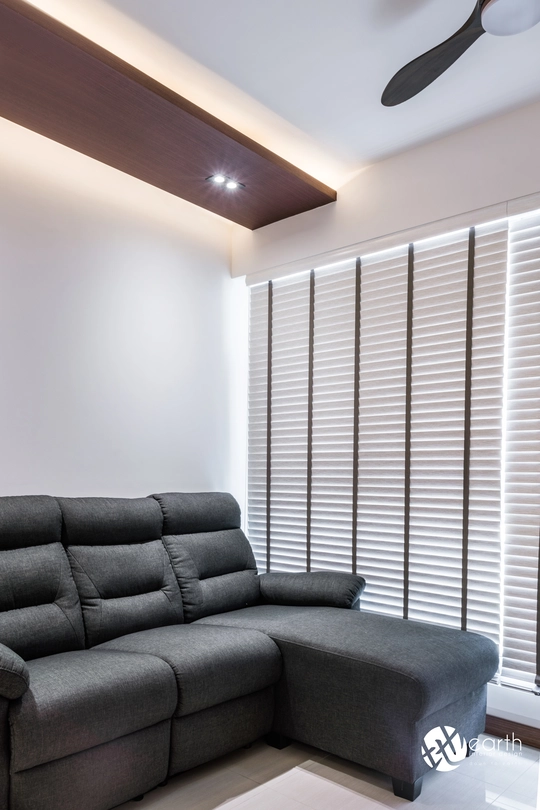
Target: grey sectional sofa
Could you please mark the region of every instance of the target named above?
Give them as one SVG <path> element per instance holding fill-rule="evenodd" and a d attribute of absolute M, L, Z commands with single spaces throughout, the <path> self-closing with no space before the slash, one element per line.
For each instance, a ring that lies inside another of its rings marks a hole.
<path fill-rule="evenodd" d="M 486 685 L 498 666 L 497 647 L 479 635 L 361 612 L 358 608 L 363 578 L 331 573 L 258 575 L 250 546 L 240 528 L 240 508 L 229 494 L 170 494 L 134 499 L 23 497 L 0 497 L 0 810 L 106 810 L 149 791 L 173 775 L 247 744 L 264 735 L 276 746 L 295 738 L 391 775 L 396 793 L 414 800 L 428 767 L 420 750 L 425 733 L 438 725 L 453 726 L 468 740 L 484 730 Z"/>

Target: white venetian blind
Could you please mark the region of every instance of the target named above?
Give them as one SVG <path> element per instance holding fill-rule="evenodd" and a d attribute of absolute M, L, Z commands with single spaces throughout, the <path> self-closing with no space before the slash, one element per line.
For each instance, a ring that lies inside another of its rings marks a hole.
<path fill-rule="evenodd" d="M 250 299 L 249 352 L 248 434 L 248 497 L 247 530 L 259 569 L 266 570 L 267 542 L 267 455 L 268 425 L 267 418 L 268 396 L 268 344 L 269 330 L 268 307 L 270 293 L 269 285 L 261 285 L 251 290 Z"/>
<path fill-rule="evenodd" d="M 403 617 L 404 569 L 404 481 L 405 459 L 408 282 L 408 249 L 402 249 L 369 256 L 362 260 L 360 338 L 359 458 L 357 567 L 369 584 L 362 601 L 362 608 Z"/>
<path fill-rule="evenodd" d="M 464 232 L 421 243 L 415 247 L 412 370 L 409 617 L 483 632 L 498 642 L 500 627 L 500 501 L 505 292 L 507 245 L 507 227 L 505 222 L 477 228 L 474 233 Z"/>
<path fill-rule="evenodd" d="M 478 631 L 498 641 L 501 636 L 501 595 L 504 590 L 504 681 L 532 685 L 536 674 L 540 484 L 540 213 L 510 220 L 493 223 L 251 288 L 250 330 L 248 532 L 261 570 L 356 570 L 368 580 L 362 609 Z M 504 561 L 501 568 L 501 520 L 506 534 Z"/>
<path fill-rule="evenodd" d="M 310 287 L 309 274 L 274 282 L 272 300 L 271 432 L 270 529 L 270 570 L 305 571 L 307 564 L 307 547 L 306 530 L 307 508 L 308 398 Z"/>
<path fill-rule="evenodd" d="M 508 307 L 506 341 L 506 422 L 504 500 L 505 551 L 504 568 L 503 666 L 502 682 L 533 687 L 538 673 L 537 658 L 538 570 L 540 514 L 540 211 L 530 215 L 514 218 L 510 226 Z"/>
<path fill-rule="evenodd" d="M 351 572 L 352 562 L 354 394 L 355 374 L 355 310 L 356 270 L 354 264 L 351 268 L 316 273 L 314 290 L 313 365 L 313 414 L 311 518 L 311 546 L 310 570 L 331 570 Z"/>
<path fill-rule="evenodd" d="M 434 621 L 457 627 L 461 627 L 463 538 L 463 499 L 467 285 L 469 241 L 468 230 L 459 233 L 423 242 L 415 246 L 414 268 L 411 433 L 410 529 L 409 618 Z"/>
<path fill-rule="evenodd" d="M 473 312 L 469 505 L 467 587 L 467 629 L 486 635 L 496 642 L 500 642 L 501 548 L 501 499 L 505 315 L 508 244 L 508 224 L 504 221 L 476 228 Z"/>

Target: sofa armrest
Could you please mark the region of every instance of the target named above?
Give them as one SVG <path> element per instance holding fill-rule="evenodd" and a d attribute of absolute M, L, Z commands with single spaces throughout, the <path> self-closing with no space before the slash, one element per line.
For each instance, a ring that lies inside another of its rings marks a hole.
<path fill-rule="evenodd" d="M 30 674 L 27 666 L 24 660 L 8 647 L 0 643 L 0 696 L 9 699 L 15 699 L 20 697 L 27 691 L 30 681 Z"/>
<path fill-rule="evenodd" d="M 365 587 L 365 579 L 360 576 L 336 572 L 310 572 L 306 573 L 269 573 L 260 575 L 260 590 L 263 603 L 299 606 L 329 606 L 333 607 L 359 609 L 360 596 Z"/>

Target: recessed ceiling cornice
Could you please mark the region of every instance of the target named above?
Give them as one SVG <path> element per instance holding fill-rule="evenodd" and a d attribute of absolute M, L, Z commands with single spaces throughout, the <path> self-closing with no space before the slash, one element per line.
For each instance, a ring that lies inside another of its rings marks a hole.
<path fill-rule="evenodd" d="M 194 104 L 71 29 L 22 0 L 0 0 L 0 115 L 5 118 L 248 228 L 254 229 L 335 201 L 335 191 Z M 207 181 L 208 176 L 220 174 L 239 182 L 238 188 L 231 190 Z"/>

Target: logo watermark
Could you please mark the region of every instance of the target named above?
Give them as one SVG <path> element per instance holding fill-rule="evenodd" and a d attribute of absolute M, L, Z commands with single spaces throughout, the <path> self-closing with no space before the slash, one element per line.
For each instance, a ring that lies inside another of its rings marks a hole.
<path fill-rule="evenodd" d="M 422 755 L 424 760 L 430 767 L 440 771 L 451 771 L 457 768 L 460 762 L 466 758 L 468 751 L 467 742 L 452 726 L 445 726 L 443 727 L 436 727 L 426 734 L 422 748 Z"/>
<path fill-rule="evenodd" d="M 425 735 L 421 751 L 424 760 L 429 767 L 441 771 L 451 771 L 456 769 L 469 754 L 476 753 L 480 755 L 491 756 L 502 753 L 506 754 L 521 755 L 522 749 L 522 743 L 513 733 L 511 739 L 508 734 L 504 739 L 496 739 L 491 737 L 481 738 L 473 738 L 467 743 L 466 739 L 452 726 L 435 727 Z"/>

